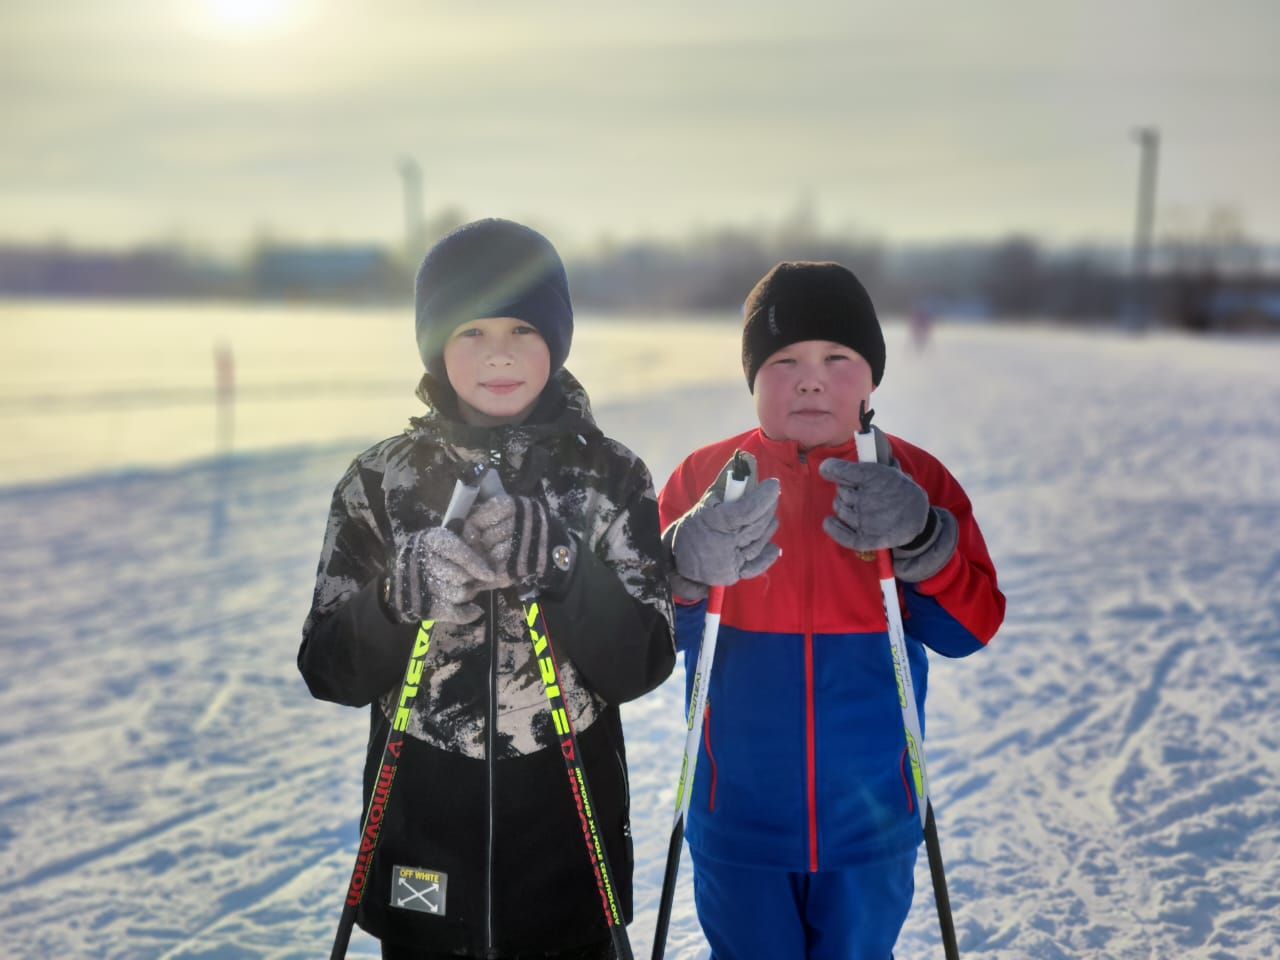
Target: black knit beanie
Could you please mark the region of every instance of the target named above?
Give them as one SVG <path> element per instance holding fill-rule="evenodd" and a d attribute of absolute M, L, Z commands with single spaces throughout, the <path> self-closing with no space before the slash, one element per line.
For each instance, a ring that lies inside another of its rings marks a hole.
<path fill-rule="evenodd" d="M 868 293 L 851 271 L 836 262 L 779 262 L 754 286 L 743 307 L 742 361 L 749 388 L 753 393 L 756 374 L 768 357 L 781 348 L 804 340 L 825 340 L 848 346 L 862 356 L 871 367 L 873 383 L 879 386 L 885 366 L 885 345 L 879 321 Z"/>
<path fill-rule="evenodd" d="M 551 375 L 563 365 L 571 344 L 573 329 L 573 313 L 564 265 L 551 243 L 537 231 L 509 220 L 491 218 L 464 224 L 440 240 L 427 254 L 416 275 L 415 312 L 417 342 L 424 366 L 437 381 L 448 383 L 443 361 L 443 347 L 456 327 L 472 320 L 493 317 L 510 317 L 524 321 L 537 329 L 549 348 Z"/>

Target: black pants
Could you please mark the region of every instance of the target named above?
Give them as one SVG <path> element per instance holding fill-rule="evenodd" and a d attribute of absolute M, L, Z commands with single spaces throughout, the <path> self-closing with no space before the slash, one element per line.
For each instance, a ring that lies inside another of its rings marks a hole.
<path fill-rule="evenodd" d="M 611 960 L 615 957 L 610 940 L 600 943 L 571 949 L 566 951 L 550 953 L 508 955 L 504 960 Z M 394 945 L 382 944 L 382 960 L 464 960 L 455 954 L 444 954 L 425 951 Z"/>

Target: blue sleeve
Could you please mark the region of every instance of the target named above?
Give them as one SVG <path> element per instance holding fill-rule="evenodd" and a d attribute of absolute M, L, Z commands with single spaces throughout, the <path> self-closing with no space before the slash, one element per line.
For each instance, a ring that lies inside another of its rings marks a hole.
<path fill-rule="evenodd" d="M 674 603 L 676 626 L 676 649 L 696 658 L 700 644 L 705 620 L 706 600 L 690 605 Z"/>
<path fill-rule="evenodd" d="M 908 584 L 902 592 L 905 600 L 904 631 L 914 639 L 922 643 L 938 654 L 951 658 L 965 657 L 983 648 L 984 644 L 944 608 L 935 598 L 921 594 Z"/>
<path fill-rule="evenodd" d="M 676 628 L 676 649 L 684 654 L 685 676 L 685 688 L 684 705 L 687 712 L 692 694 L 692 683 L 701 646 L 705 622 L 706 600 L 693 605 L 674 604 Z"/>

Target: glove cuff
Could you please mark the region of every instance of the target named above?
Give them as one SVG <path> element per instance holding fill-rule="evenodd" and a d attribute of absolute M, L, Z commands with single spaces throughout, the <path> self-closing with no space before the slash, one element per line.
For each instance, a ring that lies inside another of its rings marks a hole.
<path fill-rule="evenodd" d="M 419 618 L 418 613 L 426 608 L 427 599 L 421 574 L 422 560 L 420 556 L 421 540 L 420 536 L 411 536 L 395 555 L 392 568 L 387 574 L 379 594 L 384 610 L 392 621 L 404 624 L 416 622 Z"/>
<path fill-rule="evenodd" d="M 681 575 L 677 569 L 673 547 L 679 521 L 670 524 L 662 536 L 662 557 L 668 580 L 673 596 L 683 600 L 696 603 L 707 598 L 709 594 L 709 586 Z"/>
<path fill-rule="evenodd" d="M 958 525 L 953 515 L 944 508 L 933 506 L 930 510 L 930 514 L 924 530 L 909 543 L 892 550 L 895 576 L 900 580 L 913 583 L 924 581 L 939 572 L 951 558 L 958 546 Z"/>
<path fill-rule="evenodd" d="M 695 603 L 708 599 L 710 587 L 696 581 L 690 580 L 671 570 L 668 575 L 668 580 L 673 597 L 691 603 Z"/>
<path fill-rule="evenodd" d="M 925 525 L 921 532 L 909 541 L 895 548 L 895 557 L 900 550 L 903 556 L 917 556 L 929 547 L 937 537 L 939 532 L 939 524 L 938 515 L 933 508 L 928 510 Z"/>
<path fill-rule="evenodd" d="M 514 539 L 520 548 L 510 556 L 508 573 L 524 589 L 536 588 L 539 593 L 560 594 L 567 590 L 576 559 L 577 543 L 560 519 L 552 515 L 544 503 L 530 498 L 518 497 L 514 499 Z"/>

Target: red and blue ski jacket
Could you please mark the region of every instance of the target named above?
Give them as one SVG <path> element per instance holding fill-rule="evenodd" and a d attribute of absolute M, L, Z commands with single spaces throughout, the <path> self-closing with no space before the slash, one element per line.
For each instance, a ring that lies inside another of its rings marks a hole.
<path fill-rule="evenodd" d="M 765 574 L 726 590 L 686 832 L 693 853 L 723 862 L 798 872 L 837 869 L 913 850 L 922 839 L 874 554 L 859 554 L 838 545 L 822 531 L 822 520 L 831 513 L 836 488 L 818 472 L 826 457 L 857 458 L 853 443 L 802 452 L 795 442 L 773 441 L 756 429 L 697 450 L 676 469 L 659 497 L 663 529 L 696 504 L 738 448 L 756 456 L 760 479 L 777 477 L 781 484 L 776 542 L 783 554 Z M 1005 604 L 991 559 L 964 490 L 936 458 L 900 438 L 888 437 L 899 466 L 925 489 L 932 504 L 949 509 L 959 524 L 958 550 L 937 574 L 923 582 L 899 585 L 908 652 L 923 728 L 928 665 L 925 647 L 950 658 L 965 656 L 985 647 L 1002 622 Z M 705 603 L 677 605 L 677 645 L 686 656 L 686 702 L 702 637 Z"/>

